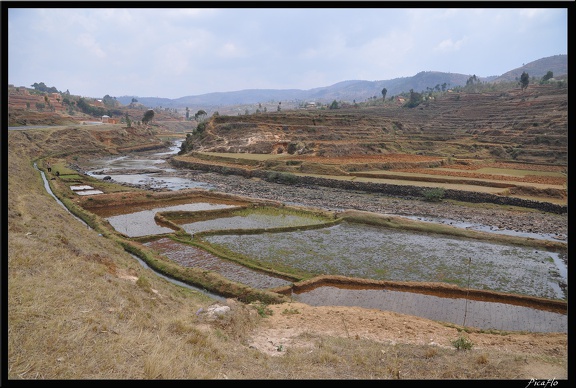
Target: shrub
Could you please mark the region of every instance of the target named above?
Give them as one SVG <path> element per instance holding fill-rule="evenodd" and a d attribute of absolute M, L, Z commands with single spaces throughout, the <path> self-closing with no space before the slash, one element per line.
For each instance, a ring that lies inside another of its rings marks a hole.
<path fill-rule="evenodd" d="M 468 350 L 472 349 L 473 345 L 473 343 L 467 338 L 463 336 L 461 336 L 451 342 L 454 347 L 458 350 Z"/>
<path fill-rule="evenodd" d="M 290 173 L 282 172 L 271 172 L 267 174 L 266 180 L 268 181 L 287 184 L 292 184 L 296 183 L 298 179 L 296 175 Z"/>
<path fill-rule="evenodd" d="M 423 193 L 424 198 L 426 201 L 435 202 L 439 202 L 443 200 L 445 193 L 445 189 L 440 187 L 436 188 L 435 188 L 424 190 Z"/>

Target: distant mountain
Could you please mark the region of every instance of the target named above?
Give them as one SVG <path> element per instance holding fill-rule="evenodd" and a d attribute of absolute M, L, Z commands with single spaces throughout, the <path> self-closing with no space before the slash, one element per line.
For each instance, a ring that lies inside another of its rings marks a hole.
<path fill-rule="evenodd" d="M 545 75 L 549 71 L 553 72 L 554 78 L 568 73 L 567 55 L 557 55 L 544 58 L 526 64 L 521 67 L 514 69 L 503 74 L 494 80 L 494 82 L 503 82 L 519 80 L 522 72 L 528 73 L 530 77 L 535 77 L 540 78 Z"/>
<path fill-rule="evenodd" d="M 252 89 L 228 92 L 218 92 L 172 99 L 153 97 L 121 96 L 116 98 L 121 104 L 128 105 L 135 97 L 141 104 L 152 108 L 161 106 L 167 108 L 202 107 L 208 108 L 212 107 L 264 103 L 269 102 L 292 101 L 306 102 L 311 101 L 329 103 L 333 101 L 362 102 L 374 97 L 381 98 L 383 89 L 387 88 L 387 98 L 411 90 L 419 92 L 425 91 L 429 88 L 464 86 L 472 74 L 463 74 L 428 71 L 419 73 L 411 77 L 405 77 L 389 80 L 375 81 L 353 80 L 343 81 L 330 86 L 316 88 L 308 90 L 290 89 L 281 90 L 275 89 Z M 481 82 L 505 82 L 518 80 L 524 70 L 532 77 L 543 77 L 548 71 L 552 71 L 555 77 L 567 74 L 567 55 L 557 55 L 540 59 L 507 72 L 499 76 L 479 77 Z"/>

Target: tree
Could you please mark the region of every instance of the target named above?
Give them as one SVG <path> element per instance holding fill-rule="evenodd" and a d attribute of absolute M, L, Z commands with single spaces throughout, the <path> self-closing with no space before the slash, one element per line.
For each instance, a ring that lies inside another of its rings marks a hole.
<path fill-rule="evenodd" d="M 200 123 L 201 123 L 205 120 L 207 115 L 206 111 L 205 111 L 201 109 L 196 113 L 194 117 L 195 117 L 196 121 L 197 121 Z"/>
<path fill-rule="evenodd" d="M 333 101 L 329 107 L 329 109 L 337 109 L 339 108 L 338 103 L 336 100 L 333 100 Z"/>
<path fill-rule="evenodd" d="M 480 81 L 475 74 L 469 78 L 466 82 L 466 85 L 475 85 L 480 83 Z"/>
<path fill-rule="evenodd" d="M 104 96 L 102 100 L 103 104 L 108 107 L 115 107 L 117 102 L 116 99 L 107 94 L 107 95 Z"/>
<path fill-rule="evenodd" d="M 190 112 L 188 107 L 186 107 L 186 116 L 185 114 L 186 120 L 189 120 L 189 116 Z"/>
<path fill-rule="evenodd" d="M 153 109 L 148 109 L 144 114 L 143 118 L 142 119 L 142 123 L 146 125 L 153 119 L 154 115 L 155 114 Z"/>
<path fill-rule="evenodd" d="M 54 87 L 47 87 L 44 82 L 39 82 L 41 83 L 35 83 L 31 85 L 34 89 L 41 92 L 54 93 L 58 93 L 58 90 Z"/>
<path fill-rule="evenodd" d="M 125 117 L 127 125 L 127 127 L 131 127 L 131 121 L 127 112 L 125 115 Z"/>
<path fill-rule="evenodd" d="M 423 100 L 423 98 L 421 94 L 413 91 L 413 89 L 410 89 L 410 95 L 409 99 L 404 105 L 404 107 L 413 108 L 419 105 Z"/>
<path fill-rule="evenodd" d="M 526 89 L 528 87 L 529 81 L 529 77 L 528 73 L 524 72 L 523 72 L 520 78 L 520 83 L 522 90 Z"/>
<path fill-rule="evenodd" d="M 548 71 L 542 78 L 542 82 L 545 82 L 552 78 L 553 78 L 553 73 L 552 71 Z"/>
<path fill-rule="evenodd" d="M 387 91 L 386 87 L 385 89 L 384 87 L 381 92 L 383 100 L 384 101 L 386 97 Z"/>

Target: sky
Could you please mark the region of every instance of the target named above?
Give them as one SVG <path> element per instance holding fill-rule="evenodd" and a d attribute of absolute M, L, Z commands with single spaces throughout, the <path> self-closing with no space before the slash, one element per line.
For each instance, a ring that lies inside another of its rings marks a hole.
<path fill-rule="evenodd" d="M 40 82 L 64 92 L 94 98 L 127 96 L 177 98 L 186 96 L 251 89 L 309 89 L 328 86 L 347 80 L 378 81 L 412 76 L 422 71 L 440 71 L 484 77 L 498 75 L 544 57 L 567 53 L 568 8 L 378 8 L 220 8 L 215 2 L 213 8 L 7 8 L 8 58 L 8 84 L 27 87 Z"/>

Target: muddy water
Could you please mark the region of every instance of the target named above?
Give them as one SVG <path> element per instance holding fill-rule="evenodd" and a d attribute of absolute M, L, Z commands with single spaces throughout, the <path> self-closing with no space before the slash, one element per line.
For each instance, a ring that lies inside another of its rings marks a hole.
<path fill-rule="evenodd" d="M 394 291 L 390 290 L 374 290 L 366 289 L 360 290 L 342 289 L 331 286 L 324 286 L 299 294 L 291 294 L 294 300 L 315 306 L 353 306 L 390 311 L 427 318 L 433 320 L 486 330 L 492 329 L 510 331 L 549 332 L 567 332 L 567 315 L 525 307 L 493 302 L 485 302 L 460 298 L 446 298 L 416 293 Z"/>
<path fill-rule="evenodd" d="M 416 216 L 405 216 L 403 217 L 423 222 L 439 223 L 465 229 L 492 233 L 519 237 L 532 238 L 541 240 L 558 241 L 562 241 L 566 242 L 567 236 L 552 235 L 540 233 L 520 232 L 511 230 L 501 229 L 496 227 L 467 222 L 460 222 L 448 219 Z"/>
<path fill-rule="evenodd" d="M 227 235 L 207 236 L 206 241 L 271 264 L 284 265 L 314 273 L 383 280 L 425 282 L 444 282 L 472 288 L 521 294 L 553 299 L 566 299 L 560 284 L 568 281 L 563 279 L 553 259 L 554 253 L 521 247 L 439 236 L 404 232 L 368 225 L 344 222 L 340 224 L 322 229 L 252 235 Z"/>

